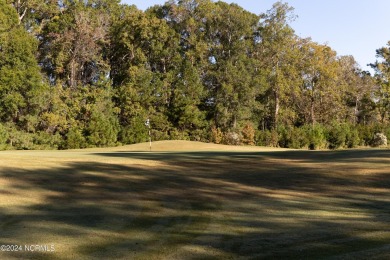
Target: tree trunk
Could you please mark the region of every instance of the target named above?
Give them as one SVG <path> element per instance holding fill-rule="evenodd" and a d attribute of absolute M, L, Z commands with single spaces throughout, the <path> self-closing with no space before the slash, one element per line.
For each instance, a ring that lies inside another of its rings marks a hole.
<path fill-rule="evenodd" d="M 354 124 L 356 125 L 358 122 L 358 108 L 359 98 L 357 95 L 355 101 L 354 116 Z"/>
<path fill-rule="evenodd" d="M 278 124 L 278 118 L 280 107 L 280 99 L 278 91 L 275 91 L 274 93 L 275 97 L 275 101 L 274 114 L 274 128 L 276 131 Z"/>
<path fill-rule="evenodd" d="M 310 108 L 310 120 L 313 127 L 316 121 L 315 114 L 315 99 L 314 95 L 315 91 L 315 83 L 313 80 L 312 85 L 311 94 L 311 98 L 310 103 L 311 101 Z"/>
<path fill-rule="evenodd" d="M 311 123 L 314 126 L 316 120 L 315 117 L 315 109 L 314 102 L 314 98 L 312 95 L 311 99 L 310 112 L 311 119 L 310 117 Z"/>
<path fill-rule="evenodd" d="M 71 61 L 70 68 L 71 66 L 70 71 L 70 80 L 69 84 L 72 89 L 76 88 L 76 63 L 73 58 Z"/>

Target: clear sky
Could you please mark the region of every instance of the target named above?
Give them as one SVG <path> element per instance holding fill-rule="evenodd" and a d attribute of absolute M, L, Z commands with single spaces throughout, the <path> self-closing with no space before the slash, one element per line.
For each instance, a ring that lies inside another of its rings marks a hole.
<path fill-rule="evenodd" d="M 313 41 L 323 44 L 325 43 L 337 51 L 338 55 L 353 55 L 364 70 L 368 70 L 367 64 L 375 62 L 375 50 L 386 45 L 390 38 L 390 18 L 389 14 L 390 8 L 390 0 L 283 0 L 295 9 L 294 13 L 299 17 L 291 25 L 295 30 L 296 34 L 302 37 L 311 37 Z M 272 4 L 277 0 L 225 0 L 229 3 L 234 2 L 246 9 L 257 14 L 263 13 L 272 8 Z M 163 4 L 165 0 L 122 0 L 122 3 L 133 4 L 144 11 L 147 7 L 157 4 Z"/>

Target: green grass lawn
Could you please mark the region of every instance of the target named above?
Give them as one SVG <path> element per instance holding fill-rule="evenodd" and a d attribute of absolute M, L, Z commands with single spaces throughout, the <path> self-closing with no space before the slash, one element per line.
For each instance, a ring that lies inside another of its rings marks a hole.
<path fill-rule="evenodd" d="M 0 151 L 0 245 L 54 245 L 55 252 L 0 252 L 0 259 L 263 259 L 390 259 L 390 150 L 382 149 L 339 151 L 300 151 L 224 146 L 184 142 L 161 142 L 154 144 L 153 152 L 147 152 L 148 144 L 114 148 L 65 151 Z"/>

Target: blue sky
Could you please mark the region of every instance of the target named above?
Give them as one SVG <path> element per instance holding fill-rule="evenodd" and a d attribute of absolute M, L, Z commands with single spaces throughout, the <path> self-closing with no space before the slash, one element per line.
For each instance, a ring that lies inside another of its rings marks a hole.
<path fill-rule="evenodd" d="M 390 0 L 284 0 L 291 6 L 295 8 L 294 14 L 299 17 L 291 25 L 295 30 L 297 35 L 304 37 L 311 37 L 313 41 L 323 44 L 326 43 L 335 50 L 340 55 L 353 55 L 364 70 L 368 70 L 367 64 L 375 62 L 375 50 L 386 45 L 390 38 L 390 17 L 388 13 L 390 10 Z M 270 9 L 276 0 L 237 0 L 231 1 L 224 1 L 230 3 L 234 2 L 246 9 L 257 14 L 265 12 Z M 144 11 L 147 7 L 157 4 L 163 4 L 165 0 L 151 0 L 147 1 L 135 0 L 122 0 L 122 3 L 133 4 Z"/>

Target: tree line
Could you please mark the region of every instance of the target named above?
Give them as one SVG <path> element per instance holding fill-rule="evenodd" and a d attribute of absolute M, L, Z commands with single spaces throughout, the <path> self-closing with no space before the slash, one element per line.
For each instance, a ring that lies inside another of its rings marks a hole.
<path fill-rule="evenodd" d="M 282 2 L 276 2 L 271 9 L 259 15 L 248 12 L 238 5 L 208 0 L 171 0 L 143 11 L 134 6 L 120 4 L 120 0 L 0 0 L 0 149 L 65 149 L 110 146 L 148 141 L 146 120 L 150 118 L 152 140 L 179 139 L 231 144 L 266 145 L 296 148 L 337 148 L 371 144 L 375 133 L 382 132 L 390 138 L 390 45 L 377 50 L 378 60 L 371 65 L 376 75 L 362 70 L 352 56 L 339 56 L 331 47 L 296 35 L 290 24 L 295 19 L 293 8 Z"/>

